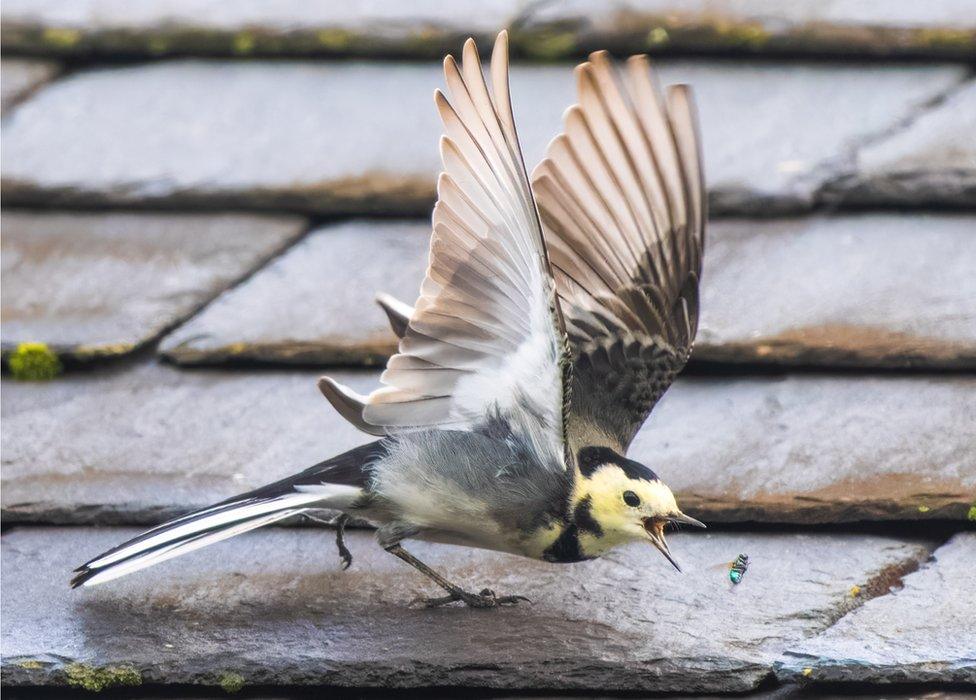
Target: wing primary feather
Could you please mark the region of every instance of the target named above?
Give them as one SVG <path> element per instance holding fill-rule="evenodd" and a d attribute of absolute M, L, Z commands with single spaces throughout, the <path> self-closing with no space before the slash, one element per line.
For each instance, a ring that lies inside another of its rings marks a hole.
<path fill-rule="evenodd" d="M 576 69 L 578 104 L 565 111 L 564 132 L 551 141 L 544 159 L 533 173 L 532 185 L 555 274 L 556 290 L 574 349 L 573 390 L 585 398 L 571 405 L 568 417 L 581 439 L 623 451 L 653 406 L 688 359 L 698 324 L 699 285 L 707 207 L 704 191 L 701 146 L 691 89 L 685 86 L 672 87 L 664 98 L 646 56 L 633 56 L 618 73 L 606 52 L 596 52 Z"/>

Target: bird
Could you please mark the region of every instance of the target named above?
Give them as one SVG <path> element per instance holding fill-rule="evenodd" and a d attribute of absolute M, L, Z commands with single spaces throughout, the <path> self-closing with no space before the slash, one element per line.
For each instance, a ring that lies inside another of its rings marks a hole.
<path fill-rule="evenodd" d="M 431 608 L 457 602 L 473 608 L 496 608 L 525 600 L 522 596 L 468 591 L 416 558 L 403 544 L 411 539 L 506 552 L 556 564 L 593 560 L 628 542 L 650 543 L 680 572 L 665 537 L 666 526 L 706 526 L 680 510 L 672 491 L 650 467 L 625 456 L 635 434 L 689 359 L 697 329 L 706 211 L 700 134 L 692 89 L 683 83 L 661 90 L 647 55 L 636 55 L 621 63 L 598 51 L 574 69 L 578 101 L 564 112 L 563 126 L 530 176 L 526 169 L 514 121 L 509 84 L 508 34 L 498 33 L 486 72 L 472 38 L 464 44 L 460 62 L 448 54 L 443 63 L 447 94 L 436 89 L 433 99 L 444 128 L 439 145 L 443 167 L 438 179 L 427 268 L 415 306 L 381 294 L 378 300 L 399 340 L 376 389 L 364 396 L 326 376 L 317 386 L 339 414 L 375 440 L 294 475 L 163 524 L 97 556 L 75 570 L 72 587 L 97 585 L 235 535 L 296 515 L 338 510 L 336 537 L 343 568 L 353 561 L 342 535 L 350 517 L 373 524 L 378 545 L 427 576 L 444 594 L 419 601 Z"/>

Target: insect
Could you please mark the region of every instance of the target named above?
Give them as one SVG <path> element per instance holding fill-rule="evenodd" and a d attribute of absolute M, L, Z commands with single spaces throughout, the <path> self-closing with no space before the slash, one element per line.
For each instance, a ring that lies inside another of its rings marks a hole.
<path fill-rule="evenodd" d="M 740 554 L 732 561 L 719 564 L 712 567 L 714 569 L 727 569 L 730 582 L 734 585 L 738 585 L 741 581 L 749 565 L 749 557 L 745 554 Z"/>

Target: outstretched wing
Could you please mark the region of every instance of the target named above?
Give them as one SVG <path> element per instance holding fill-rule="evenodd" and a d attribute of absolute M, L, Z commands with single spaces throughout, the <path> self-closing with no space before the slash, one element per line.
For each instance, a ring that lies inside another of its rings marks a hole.
<path fill-rule="evenodd" d="M 574 355 L 570 433 L 576 442 L 610 446 L 622 452 L 689 357 L 698 324 L 698 285 L 701 274 L 706 208 L 697 122 L 690 87 L 672 86 L 664 100 L 656 86 L 646 56 L 632 56 L 619 77 L 605 52 L 598 52 L 576 68 L 579 103 L 565 112 L 564 133 L 555 138 L 533 176 L 533 190 L 538 203 L 561 306 Z"/>
<path fill-rule="evenodd" d="M 490 70 L 492 89 L 490 94 L 474 41 L 465 43 L 461 67 L 450 56 L 443 62 L 450 100 L 437 90 L 435 101 L 446 131 L 440 142 L 443 170 L 439 178 L 427 274 L 400 340 L 398 352 L 389 361 L 381 379 L 385 386 L 363 398 L 325 377 L 319 386 L 341 414 L 365 431 L 377 434 L 422 427 L 475 426 L 499 420 L 534 446 L 544 461 L 563 466 L 563 382 L 570 361 L 542 231 L 516 134 L 509 93 L 507 34 L 502 32 L 495 43 Z"/>

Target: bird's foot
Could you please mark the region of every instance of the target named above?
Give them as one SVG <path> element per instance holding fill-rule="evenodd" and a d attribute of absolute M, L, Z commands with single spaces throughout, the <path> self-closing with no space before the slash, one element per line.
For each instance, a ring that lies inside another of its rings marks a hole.
<path fill-rule="evenodd" d="M 520 602 L 532 602 L 527 598 L 519 595 L 497 596 L 491 589 L 485 588 L 478 594 L 469 593 L 460 589 L 445 596 L 430 598 L 421 597 L 412 602 L 416 605 L 428 608 L 434 608 L 456 602 L 462 602 L 469 607 L 485 609 L 516 605 Z"/>
<path fill-rule="evenodd" d="M 345 527 L 350 517 L 344 513 L 336 520 L 336 544 L 342 570 L 346 570 L 351 566 L 353 558 L 351 553 L 344 543 L 344 535 Z"/>
<path fill-rule="evenodd" d="M 339 555 L 340 563 L 342 570 L 347 570 L 351 566 L 353 558 L 350 551 L 342 543 L 338 543 Z"/>

